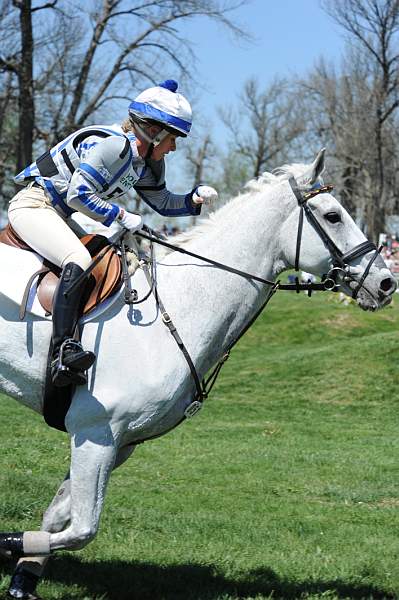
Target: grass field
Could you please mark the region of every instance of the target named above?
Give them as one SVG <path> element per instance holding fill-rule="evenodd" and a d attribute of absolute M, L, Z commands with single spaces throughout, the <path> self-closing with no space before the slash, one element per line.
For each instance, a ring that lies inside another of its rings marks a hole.
<path fill-rule="evenodd" d="M 169 435 L 139 447 L 132 459 L 113 475 L 98 536 L 85 550 L 54 556 L 38 592 L 48 600 L 208 600 L 309 598 L 314 599 L 378 599 L 399 597 L 399 418 L 398 413 L 399 295 L 394 305 L 377 314 L 364 313 L 355 306 L 344 307 L 331 295 L 316 294 L 313 298 L 281 292 L 274 297 L 266 312 L 235 349 L 203 411 Z M 39 418 L 5 397 L 0 397 L 0 531 L 38 528 L 42 512 L 68 468 L 68 438 L 45 427 Z M 6 590 L 13 564 L 0 561 L 0 594 Z"/>

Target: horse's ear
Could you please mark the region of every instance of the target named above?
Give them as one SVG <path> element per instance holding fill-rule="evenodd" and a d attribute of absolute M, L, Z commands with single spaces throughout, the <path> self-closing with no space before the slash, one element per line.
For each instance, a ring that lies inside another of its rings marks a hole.
<path fill-rule="evenodd" d="M 325 166 L 325 160 L 324 162 L 325 152 L 325 148 L 322 148 L 319 152 L 316 158 L 312 164 L 311 171 L 310 184 L 313 185 L 324 170 Z"/>

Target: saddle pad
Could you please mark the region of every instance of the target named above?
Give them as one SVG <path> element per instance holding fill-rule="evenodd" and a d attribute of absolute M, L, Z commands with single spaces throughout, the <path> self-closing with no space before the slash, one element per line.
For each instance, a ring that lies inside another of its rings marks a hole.
<path fill-rule="evenodd" d="M 27 283 L 33 274 L 39 271 L 43 266 L 43 259 L 37 254 L 33 252 L 22 251 L 18 248 L 0 242 L 0 294 L 8 298 L 15 303 L 17 307 L 21 306 Z M 37 287 L 38 279 L 36 278 L 31 287 L 27 301 L 26 308 L 26 313 L 45 320 L 51 321 L 51 316 L 45 308 L 43 308 L 37 296 Z M 82 320 L 88 322 L 95 319 L 103 310 L 105 306 L 109 306 L 120 294 L 116 294 L 86 314 Z"/>
<path fill-rule="evenodd" d="M 19 249 L 0 242 L 0 294 L 8 298 L 20 307 L 22 301 L 27 283 L 29 279 L 33 274 L 41 269 L 43 265 L 43 260 L 37 253 L 22 251 Z M 32 284 L 27 303 L 27 312 L 37 317 L 51 321 L 51 316 L 47 316 L 45 311 L 38 300 L 36 293 L 36 288 L 37 280 Z"/>

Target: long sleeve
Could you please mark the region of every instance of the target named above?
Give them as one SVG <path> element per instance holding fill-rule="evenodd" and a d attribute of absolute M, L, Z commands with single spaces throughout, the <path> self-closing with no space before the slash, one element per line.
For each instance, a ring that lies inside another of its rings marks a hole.
<path fill-rule="evenodd" d="M 96 144 L 79 164 L 72 177 L 69 186 L 66 201 L 68 206 L 108 226 L 115 220 L 119 213 L 119 206 L 110 202 L 111 198 L 120 196 L 126 191 L 120 187 L 127 183 L 130 176 L 133 183 L 134 179 L 130 172 L 132 168 L 132 154 L 129 143 L 124 138 L 113 136 L 105 139 Z"/>
<path fill-rule="evenodd" d="M 93 184 L 92 179 L 90 179 L 82 169 L 78 168 L 73 175 L 69 186 L 66 200 L 69 207 L 86 215 L 95 220 L 103 223 L 104 225 L 109 226 L 119 214 L 119 207 L 103 199 L 98 196 L 99 186 Z"/>
<path fill-rule="evenodd" d="M 139 196 L 155 211 L 164 216 L 173 216 L 171 217 L 198 215 L 201 213 L 201 205 L 194 205 L 192 202 L 192 191 L 186 194 L 177 194 L 173 193 L 166 188 L 165 179 L 165 164 L 163 159 L 160 161 L 147 160 L 146 168 L 140 178 L 134 187 Z"/>

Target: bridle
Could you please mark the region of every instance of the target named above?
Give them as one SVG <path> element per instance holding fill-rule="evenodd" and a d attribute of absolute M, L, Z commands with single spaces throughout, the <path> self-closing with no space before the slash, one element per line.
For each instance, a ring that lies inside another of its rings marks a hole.
<path fill-rule="evenodd" d="M 303 193 L 300 191 L 294 178 L 290 177 L 289 183 L 298 203 L 300 210 L 298 225 L 295 260 L 295 270 L 299 272 L 299 265 L 304 216 L 313 227 L 329 251 L 332 261 L 332 266 L 323 279 L 325 290 L 336 291 L 337 287 L 337 278 L 340 274 L 345 283 L 355 282 L 356 286 L 352 293 L 352 298 L 356 299 L 361 288 L 364 287 L 364 282 L 370 270 L 372 265 L 381 252 L 381 248 L 377 248 L 373 242 L 367 241 L 361 243 L 349 251 L 344 253 L 339 249 L 317 219 L 308 204 L 308 200 L 322 193 L 328 193 L 332 191 L 333 185 L 327 185 L 313 188 L 309 192 Z M 373 254 L 359 280 L 357 280 L 350 274 L 350 264 L 356 259 L 366 255 L 373 250 Z"/>

